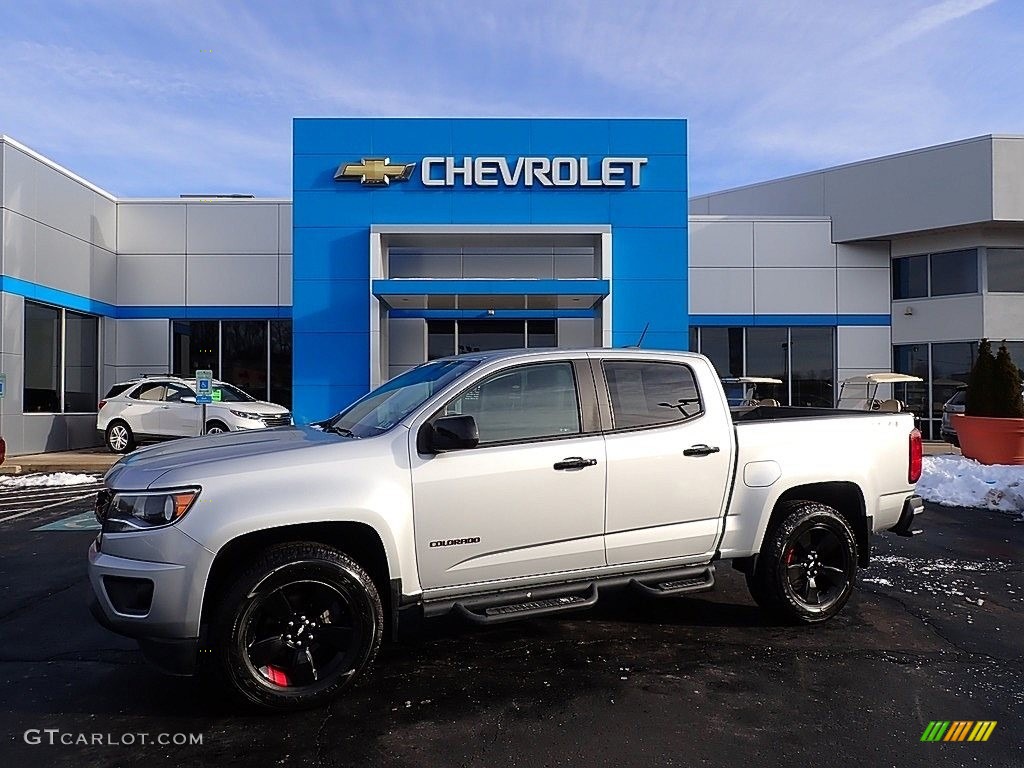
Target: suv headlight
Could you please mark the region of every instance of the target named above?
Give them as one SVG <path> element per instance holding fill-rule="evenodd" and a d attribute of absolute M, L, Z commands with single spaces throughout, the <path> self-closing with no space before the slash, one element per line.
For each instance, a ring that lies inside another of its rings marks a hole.
<path fill-rule="evenodd" d="M 255 420 L 260 420 L 260 415 L 255 413 L 230 409 L 229 409 L 232 414 L 240 418 Z"/>
<path fill-rule="evenodd" d="M 97 508 L 97 515 L 103 527 L 104 532 L 119 532 L 164 527 L 173 524 L 182 518 L 193 505 L 199 494 L 198 487 L 168 491 L 126 492 L 113 494 L 108 503 Z"/>

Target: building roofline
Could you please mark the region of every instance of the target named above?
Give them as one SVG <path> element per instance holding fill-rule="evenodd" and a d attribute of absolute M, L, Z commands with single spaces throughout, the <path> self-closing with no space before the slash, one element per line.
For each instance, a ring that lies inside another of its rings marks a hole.
<path fill-rule="evenodd" d="M 117 202 L 118 198 L 109 192 L 96 185 L 20 142 L 4 134 L 0 134 L 0 144 L 7 144 L 60 173 L 113 202 Z"/>
<path fill-rule="evenodd" d="M 692 201 L 712 197 L 718 195 L 732 193 L 813 176 L 843 169 L 880 162 L 973 143 L 981 141 L 991 141 L 997 139 L 1024 139 L 1024 134 L 986 134 L 977 136 L 875 157 L 780 177 L 696 195 L 688 199 Z"/>

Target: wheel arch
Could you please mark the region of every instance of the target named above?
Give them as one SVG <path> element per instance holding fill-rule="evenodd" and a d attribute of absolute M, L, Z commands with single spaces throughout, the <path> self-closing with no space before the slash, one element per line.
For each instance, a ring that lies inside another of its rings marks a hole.
<path fill-rule="evenodd" d="M 385 546 L 378 532 L 367 523 L 348 521 L 327 521 L 296 524 L 267 528 L 243 534 L 229 541 L 218 550 L 206 581 L 201 614 L 201 625 L 207 625 L 216 600 L 209 598 L 222 592 L 238 572 L 261 551 L 276 545 L 304 541 L 314 542 L 334 547 L 356 560 L 367 572 L 373 580 L 385 609 L 386 631 L 394 632 L 393 618 L 398 606 L 398 599 L 392 586 L 392 575 Z"/>
<path fill-rule="evenodd" d="M 833 508 L 846 520 L 854 534 L 857 545 L 858 565 L 863 568 L 869 564 L 870 556 L 870 527 L 868 522 L 866 502 L 862 489 L 856 483 L 849 481 L 830 481 L 793 486 L 783 492 L 776 500 L 767 524 L 762 532 L 758 546 L 759 552 L 768 531 L 785 515 L 787 503 L 802 501 L 821 503 Z"/>

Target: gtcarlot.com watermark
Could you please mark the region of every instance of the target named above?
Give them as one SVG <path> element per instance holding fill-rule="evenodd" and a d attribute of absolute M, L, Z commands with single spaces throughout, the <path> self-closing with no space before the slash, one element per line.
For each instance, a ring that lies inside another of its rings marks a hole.
<path fill-rule="evenodd" d="M 45 729 L 27 729 L 22 736 L 27 745 L 66 746 L 103 746 L 126 747 L 150 745 L 165 746 L 188 746 L 203 745 L 203 733 L 171 733 L 127 732 L 123 733 L 101 732 L 75 732 L 52 728 Z"/>

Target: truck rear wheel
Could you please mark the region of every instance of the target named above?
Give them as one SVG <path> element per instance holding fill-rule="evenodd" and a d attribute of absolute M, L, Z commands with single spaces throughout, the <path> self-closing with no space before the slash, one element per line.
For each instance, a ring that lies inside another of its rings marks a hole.
<path fill-rule="evenodd" d="M 755 569 L 746 577 L 753 600 L 769 613 L 792 623 L 819 623 L 830 619 L 842 609 L 851 595 L 856 576 L 857 548 L 854 534 L 846 520 L 833 508 L 821 503 L 799 501 L 786 503 L 783 515 L 766 534 Z"/>
<path fill-rule="evenodd" d="M 373 661 L 383 636 L 383 608 L 373 580 L 357 562 L 336 549 L 316 543 L 290 543 L 270 548 L 224 592 L 215 616 L 211 649 L 215 668 L 233 693 L 250 703 L 266 709 L 293 710 L 323 705 L 355 682 Z"/>

